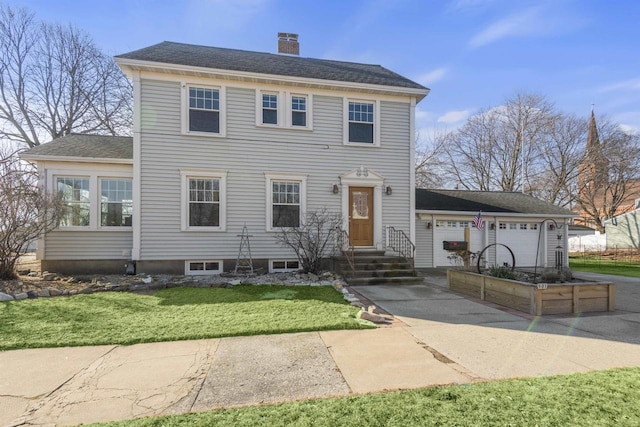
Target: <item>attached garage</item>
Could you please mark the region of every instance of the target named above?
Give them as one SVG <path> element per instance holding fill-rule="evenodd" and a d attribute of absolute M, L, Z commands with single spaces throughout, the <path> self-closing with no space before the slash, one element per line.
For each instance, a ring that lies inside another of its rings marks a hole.
<path fill-rule="evenodd" d="M 452 190 L 436 190 L 416 189 L 416 249 L 415 264 L 417 268 L 448 267 L 460 265 L 459 248 L 465 246 L 473 258 L 485 249 L 480 263 L 485 266 L 512 264 L 514 259 L 517 267 L 554 266 L 558 262 L 568 265 L 568 226 L 575 214 L 570 211 L 545 202 L 525 194 L 513 192 L 491 192 Z M 480 214 L 482 226 L 476 227 L 473 220 Z"/>

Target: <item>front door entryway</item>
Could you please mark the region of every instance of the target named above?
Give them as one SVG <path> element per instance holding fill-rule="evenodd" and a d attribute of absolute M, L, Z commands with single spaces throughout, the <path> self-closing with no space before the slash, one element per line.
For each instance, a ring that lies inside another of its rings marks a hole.
<path fill-rule="evenodd" d="M 373 187 L 349 187 L 349 230 L 350 244 L 353 246 L 373 246 L 373 226 L 374 222 L 373 217 Z"/>

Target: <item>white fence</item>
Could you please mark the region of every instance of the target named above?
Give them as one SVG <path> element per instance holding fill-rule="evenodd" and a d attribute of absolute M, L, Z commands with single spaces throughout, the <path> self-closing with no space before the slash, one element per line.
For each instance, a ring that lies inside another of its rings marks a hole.
<path fill-rule="evenodd" d="M 597 233 L 594 235 L 576 236 L 568 238 L 569 248 L 569 252 L 587 252 L 602 251 L 606 250 L 606 235 Z"/>

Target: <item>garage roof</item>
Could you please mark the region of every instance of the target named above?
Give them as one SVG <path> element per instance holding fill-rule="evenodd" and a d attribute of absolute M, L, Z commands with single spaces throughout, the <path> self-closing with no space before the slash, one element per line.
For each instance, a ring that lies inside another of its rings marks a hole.
<path fill-rule="evenodd" d="M 518 192 L 496 192 L 457 190 L 425 189 L 416 189 L 416 211 L 441 211 L 480 212 L 533 214 L 555 216 L 577 216 L 568 209 L 559 207 L 526 194 Z"/>

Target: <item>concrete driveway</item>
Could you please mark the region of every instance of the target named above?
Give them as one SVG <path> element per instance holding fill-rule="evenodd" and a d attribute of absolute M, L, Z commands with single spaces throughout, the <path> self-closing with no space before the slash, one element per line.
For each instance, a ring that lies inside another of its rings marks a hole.
<path fill-rule="evenodd" d="M 403 322 L 405 330 L 449 359 L 481 378 L 490 379 L 569 373 L 617 367 L 640 366 L 640 283 L 638 279 L 593 274 L 577 275 L 586 279 L 616 282 L 616 312 L 573 316 L 553 316 L 538 318 L 477 301 L 448 291 L 444 271 L 426 271 L 424 283 L 415 285 L 359 287 L 353 289 Z"/>

